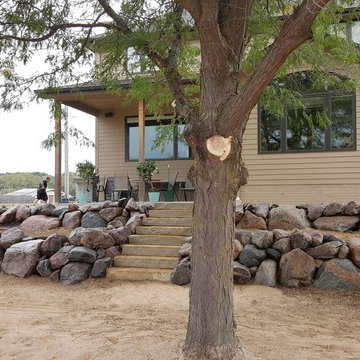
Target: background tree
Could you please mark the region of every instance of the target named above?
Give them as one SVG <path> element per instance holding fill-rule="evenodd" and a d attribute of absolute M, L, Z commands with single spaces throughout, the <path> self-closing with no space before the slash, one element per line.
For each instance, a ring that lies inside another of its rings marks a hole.
<path fill-rule="evenodd" d="M 120 92 L 117 80 L 120 67 L 134 79 L 129 97 L 148 99 L 148 109 L 153 110 L 176 99 L 176 111 L 186 122 L 185 135 L 195 159 L 190 175 L 195 188 L 194 227 L 189 321 L 183 356 L 192 359 L 242 359 L 247 358 L 235 334 L 232 289 L 232 241 L 234 234 L 234 199 L 246 174 L 241 158 L 243 136 L 251 111 L 263 93 L 269 109 L 275 94 L 280 94 L 288 100 L 297 98 L 290 90 L 274 86 L 267 88 L 275 76 L 284 77 L 289 68 L 310 68 L 316 69 L 324 86 L 329 82 L 326 70 L 333 62 L 346 65 L 348 71 L 359 59 L 358 53 L 350 40 L 341 35 L 341 22 L 345 21 L 341 6 L 352 2 L 321 0 L 242 0 L 155 0 L 109 1 L 105 0 L 77 1 L 30 0 L 25 2 L 12 0 L 0 3 L 0 64 L 4 80 L 2 106 L 8 108 L 19 106 L 17 94 L 43 79 L 53 91 L 59 84 L 79 82 L 81 77 L 74 73 L 75 64 L 86 62 L 90 59 L 87 46 L 107 54 L 107 58 L 92 72 L 92 78 L 100 79 L 110 92 Z M 44 48 L 49 71 L 23 79 L 16 70 L 14 60 L 27 64 L 33 54 Z M 201 46 L 200 79 L 195 66 L 198 51 L 189 45 L 189 40 L 199 38 Z M 99 42 L 94 36 L 99 28 L 107 31 Z M 274 102 L 275 111 L 282 111 L 281 106 Z M 354 15 L 350 10 L 347 19 L 351 20 Z M 140 71 L 142 76 L 135 75 Z"/>

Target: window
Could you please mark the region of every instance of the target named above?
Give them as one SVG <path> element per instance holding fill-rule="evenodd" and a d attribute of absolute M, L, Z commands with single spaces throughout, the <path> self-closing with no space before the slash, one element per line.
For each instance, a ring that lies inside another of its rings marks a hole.
<path fill-rule="evenodd" d="M 177 126 L 177 132 L 175 129 L 171 140 L 165 145 L 163 149 L 159 147 L 155 148 L 154 145 L 154 140 L 156 136 L 156 129 L 159 124 L 165 125 L 170 124 L 170 119 L 163 119 L 159 121 L 152 118 L 147 118 L 145 122 L 145 159 L 148 160 L 182 159 L 190 159 L 190 151 L 189 146 L 186 142 L 181 140 L 177 135 L 182 133 L 185 125 L 180 123 Z M 139 158 L 139 139 L 138 135 L 139 131 L 138 124 L 138 118 L 130 117 L 126 119 L 126 161 L 137 161 Z"/>

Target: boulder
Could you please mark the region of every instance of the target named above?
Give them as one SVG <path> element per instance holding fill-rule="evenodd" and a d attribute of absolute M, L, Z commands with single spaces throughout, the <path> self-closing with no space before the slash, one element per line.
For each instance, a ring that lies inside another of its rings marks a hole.
<path fill-rule="evenodd" d="M 65 246 L 63 247 L 53 255 L 50 258 L 51 268 L 54 270 L 56 270 L 67 264 L 69 262 L 68 257 L 69 252 L 71 251 L 74 246 L 70 245 L 69 246 Z"/>
<path fill-rule="evenodd" d="M 318 229 L 325 230 L 339 231 L 343 232 L 355 229 L 360 220 L 360 216 L 332 216 L 330 217 L 321 217 L 314 221 L 313 226 Z"/>
<path fill-rule="evenodd" d="M 51 274 L 50 279 L 51 281 L 55 282 L 59 282 L 60 280 L 60 272 L 61 270 L 59 269 L 55 271 Z"/>
<path fill-rule="evenodd" d="M 348 241 L 349 253 L 349 257 L 353 262 L 356 266 L 360 267 L 360 238 L 353 238 Z"/>
<path fill-rule="evenodd" d="M 242 251 L 239 257 L 239 262 L 243 265 L 249 267 L 253 266 L 257 266 L 266 258 L 266 254 L 265 250 L 261 249 L 259 249 L 254 245 L 246 245 Z"/>
<path fill-rule="evenodd" d="M 50 217 L 43 215 L 33 215 L 35 216 L 31 216 L 24 221 L 20 226 L 21 229 L 25 232 L 35 232 L 43 230 L 49 230 L 54 229 L 60 227 L 61 223 L 58 217 Z"/>
<path fill-rule="evenodd" d="M 109 222 L 113 220 L 114 218 L 119 217 L 122 215 L 123 209 L 118 207 L 109 207 L 101 210 L 100 210 L 99 214 L 105 221 Z"/>
<path fill-rule="evenodd" d="M 53 234 L 46 238 L 46 240 L 42 243 L 41 248 L 41 254 L 47 257 L 50 257 L 60 250 L 68 240 L 67 236 L 57 234 Z"/>
<path fill-rule="evenodd" d="M 264 230 L 260 230 L 253 233 L 251 242 L 259 248 L 264 249 L 271 247 L 274 242 L 273 233 L 270 231 Z"/>
<path fill-rule="evenodd" d="M 15 216 L 15 220 L 18 222 L 21 222 L 25 220 L 31 215 L 31 211 L 29 207 L 29 206 L 24 205 L 20 205 L 18 209 Z"/>
<path fill-rule="evenodd" d="M 360 213 L 360 203 L 354 201 L 350 201 L 344 208 L 344 214 L 349 215 L 359 215 Z"/>
<path fill-rule="evenodd" d="M 43 240 L 31 240 L 33 241 L 22 242 L 15 244 L 8 249 L 5 253 L 2 263 L 2 269 L 5 273 L 23 278 L 34 274 L 38 261 L 40 257 L 40 252 L 39 250 Z"/>
<path fill-rule="evenodd" d="M 244 213 L 244 208 L 242 202 L 240 200 L 236 200 L 235 203 L 235 223 L 238 223 L 241 219 Z"/>
<path fill-rule="evenodd" d="M 103 202 L 103 208 L 118 207 L 118 203 L 120 202 L 117 201 L 107 200 Z"/>
<path fill-rule="evenodd" d="M 236 226 L 237 228 L 246 229 L 253 229 L 266 230 L 267 228 L 265 220 L 261 217 L 259 217 L 247 210 L 241 218 L 239 222 L 238 222 Z"/>
<path fill-rule="evenodd" d="M 284 286 L 292 287 L 296 287 L 310 285 L 312 281 L 314 273 L 316 268 L 314 259 L 303 251 L 301 249 L 297 248 L 283 255 L 282 256 L 279 264 L 280 278 L 280 284 Z"/>
<path fill-rule="evenodd" d="M 287 238 L 289 237 L 289 233 L 287 231 L 280 229 L 275 229 L 273 230 L 273 234 L 274 240 L 275 242 L 283 238 Z"/>
<path fill-rule="evenodd" d="M 335 202 L 328 204 L 325 208 L 323 212 L 323 216 L 333 216 L 343 214 L 345 206 L 339 203 Z"/>
<path fill-rule="evenodd" d="M 135 234 L 136 232 L 136 228 L 142 224 L 142 218 L 146 215 L 140 214 L 142 215 L 137 215 L 131 216 L 131 218 L 127 221 L 126 226 L 127 227 L 130 229 L 132 234 Z"/>
<path fill-rule="evenodd" d="M 249 283 L 251 279 L 251 274 L 249 268 L 243 265 L 236 261 L 233 261 L 233 283 L 243 285 Z"/>
<path fill-rule="evenodd" d="M 90 277 L 95 278 L 101 278 L 106 276 L 106 270 L 111 266 L 112 262 L 112 258 L 108 257 L 104 257 L 95 261 L 90 274 Z"/>
<path fill-rule="evenodd" d="M 64 214 L 64 216 L 62 220 L 62 224 L 63 228 L 70 229 L 74 229 L 80 226 L 81 224 L 81 219 L 83 215 L 81 211 L 79 209 L 78 211 L 74 211 L 70 212 Z"/>
<path fill-rule="evenodd" d="M 51 268 L 51 264 L 49 259 L 45 259 L 40 261 L 36 267 L 36 270 L 39 274 L 42 277 L 46 277 L 44 278 L 50 277 L 53 272 Z"/>
<path fill-rule="evenodd" d="M 254 284 L 258 285 L 262 285 L 274 287 L 276 286 L 277 276 L 277 266 L 278 266 L 276 261 L 271 259 L 265 259 L 260 265 L 257 270 L 254 281 Z"/>
<path fill-rule="evenodd" d="M 326 206 L 326 205 L 321 204 L 318 204 L 314 205 L 308 205 L 307 211 L 307 215 L 309 219 L 313 221 L 317 219 L 322 216 L 324 210 Z"/>
<path fill-rule="evenodd" d="M 291 246 L 290 239 L 288 238 L 281 238 L 281 239 L 275 242 L 272 246 L 272 248 L 278 251 L 282 254 L 283 254 L 287 253 L 291 251 Z"/>
<path fill-rule="evenodd" d="M 316 232 L 311 234 L 311 246 L 314 247 L 321 245 L 323 242 L 323 234 L 318 232 Z"/>
<path fill-rule="evenodd" d="M 235 239 L 236 239 L 244 246 L 249 245 L 251 244 L 252 234 L 251 232 L 247 230 L 235 228 Z"/>
<path fill-rule="evenodd" d="M 269 214 L 268 225 L 268 229 L 271 230 L 275 229 L 292 230 L 296 228 L 299 229 L 307 228 L 311 225 L 306 216 L 306 212 L 304 209 L 300 209 L 290 206 L 281 206 L 271 209 Z"/>
<path fill-rule="evenodd" d="M 10 208 L 3 212 L 0 216 L 0 224 L 6 224 L 15 221 L 16 215 L 17 212 L 20 206 L 18 204 L 17 206 Z"/>
<path fill-rule="evenodd" d="M 353 264 L 350 260 L 346 259 L 333 259 L 328 261 L 325 261 L 317 273 L 316 279 L 314 282 L 314 286 L 320 288 L 340 290 L 353 291 L 360 291 L 360 269 Z"/>
<path fill-rule="evenodd" d="M 139 203 L 138 203 L 132 198 L 130 198 L 127 203 L 125 207 L 126 210 L 130 213 L 132 211 L 139 211 L 140 209 Z"/>
<path fill-rule="evenodd" d="M 128 218 L 123 216 L 118 216 L 120 217 L 115 217 L 113 220 L 108 223 L 108 226 L 112 226 L 114 228 L 118 228 L 126 225 Z"/>
<path fill-rule="evenodd" d="M 75 203 L 71 203 L 67 205 L 69 206 L 68 207 L 69 211 L 79 211 L 79 206 L 80 208 L 79 204 Z"/>
<path fill-rule="evenodd" d="M 95 204 L 91 204 L 88 210 L 90 212 L 96 212 L 96 213 L 100 211 L 104 208 L 104 204 L 102 203 L 99 203 Z"/>
<path fill-rule="evenodd" d="M 235 260 L 236 260 L 243 249 L 243 246 L 238 240 L 234 239 L 233 242 L 233 255 L 232 259 Z"/>
<path fill-rule="evenodd" d="M 255 207 L 255 215 L 262 218 L 266 219 L 268 215 L 270 210 L 270 206 L 269 203 L 261 203 L 256 206 Z"/>
<path fill-rule="evenodd" d="M 64 266 L 61 270 L 60 275 L 60 279 L 61 283 L 68 285 L 72 285 L 83 281 L 88 278 L 92 268 L 92 265 L 84 262 L 71 262 Z"/>
<path fill-rule="evenodd" d="M 116 245 L 120 245 L 125 244 L 129 242 L 129 237 L 131 234 L 131 230 L 127 227 L 126 227 L 123 226 L 118 228 L 110 230 L 107 231 L 110 236 L 114 239 Z"/>
<path fill-rule="evenodd" d="M 68 208 L 64 207 L 59 207 L 55 208 L 51 213 L 51 216 L 55 217 L 59 217 L 63 215 L 65 213 L 69 212 Z"/>
<path fill-rule="evenodd" d="M 81 227 L 86 228 L 94 228 L 105 227 L 107 226 L 107 222 L 101 218 L 99 214 L 95 212 L 87 211 L 83 216 L 81 222 Z"/>
<path fill-rule="evenodd" d="M 307 254 L 308 254 L 314 258 L 323 259 L 329 259 L 333 258 L 337 256 L 339 252 L 339 250 L 343 244 L 342 242 L 336 241 L 332 241 L 313 248 L 310 248 L 306 250 Z"/>
<path fill-rule="evenodd" d="M 291 233 L 289 237 L 290 239 L 291 248 L 294 249 L 299 248 L 303 250 L 305 250 L 312 245 L 312 236 L 309 234 L 301 231 L 297 229 L 294 229 Z"/>
<path fill-rule="evenodd" d="M 280 261 L 281 257 L 282 254 L 278 251 L 272 248 L 268 248 L 267 250 L 266 248 L 266 253 L 267 257 L 274 260 L 278 262 Z"/>
<path fill-rule="evenodd" d="M 69 242 L 71 245 L 78 246 L 80 245 L 81 235 L 84 228 L 80 227 L 78 227 L 71 232 L 69 236 Z"/>
<path fill-rule="evenodd" d="M 255 276 L 258 266 L 253 266 L 249 268 L 249 269 L 251 276 Z"/>
<path fill-rule="evenodd" d="M 343 243 L 339 250 L 338 257 L 338 258 L 345 259 L 349 257 L 349 252 L 350 252 L 348 247 L 347 245 Z"/>
<path fill-rule="evenodd" d="M 90 206 L 89 204 L 83 204 L 85 205 L 81 205 L 79 208 L 79 209 L 83 214 L 87 212 L 88 210 L 89 212 Z"/>
<path fill-rule="evenodd" d="M 191 257 L 191 251 L 192 247 L 191 243 L 186 242 L 186 243 L 183 244 L 180 249 L 179 252 L 180 257 Z"/>
<path fill-rule="evenodd" d="M 335 241 L 339 241 L 343 243 L 345 242 L 334 235 L 330 233 L 326 233 L 324 234 L 323 235 L 323 243 L 325 243 Z"/>
<path fill-rule="evenodd" d="M 44 204 L 39 205 L 39 210 L 38 214 L 41 215 L 50 216 L 52 212 L 55 208 L 56 207 L 52 204 L 48 203 Z"/>
<path fill-rule="evenodd" d="M 97 252 L 94 250 L 81 246 L 77 246 L 70 250 L 68 257 L 69 262 L 87 262 L 85 263 L 93 264 L 96 260 L 97 256 Z"/>
<path fill-rule="evenodd" d="M 103 248 L 107 248 L 111 247 L 115 245 L 115 241 L 111 235 L 102 230 L 90 228 L 86 228 L 82 230 L 81 229 L 81 233 L 80 244 L 86 247 L 93 249 Z"/>
<path fill-rule="evenodd" d="M 105 249 L 105 257 L 109 257 L 113 259 L 114 258 L 117 256 L 121 255 L 122 250 L 120 246 L 112 246 L 112 247 Z"/>
<path fill-rule="evenodd" d="M 187 258 L 182 259 L 172 272 L 170 276 L 171 281 L 173 284 L 180 285 L 185 285 L 189 283 L 191 279 L 191 267 L 190 260 L 191 259 Z"/>
<path fill-rule="evenodd" d="M 24 233 L 21 229 L 17 227 L 13 227 L 3 232 L 0 239 L 0 246 L 5 250 L 9 248 L 13 245 L 22 241 L 23 236 L 24 238 Z"/>

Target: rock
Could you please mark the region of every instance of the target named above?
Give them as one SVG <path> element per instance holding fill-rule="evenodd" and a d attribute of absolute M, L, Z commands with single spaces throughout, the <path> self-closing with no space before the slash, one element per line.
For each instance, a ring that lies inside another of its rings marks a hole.
<path fill-rule="evenodd" d="M 38 215 L 39 215 L 41 207 L 41 205 L 36 205 L 38 206 L 32 206 L 30 207 L 31 215 L 31 216 Z"/>
<path fill-rule="evenodd" d="M 307 228 L 311 225 L 306 216 L 305 210 L 289 206 L 280 206 L 271 210 L 269 214 L 268 225 L 268 229 L 271 230 L 275 229 L 292 230 L 296 228 L 299 229 Z"/>
<path fill-rule="evenodd" d="M 118 200 L 118 206 L 124 209 L 126 208 L 126 206 L 128 203 L 130 199 L 125 197 Z"/>
<path fill-rule="evenodd" d="M 112 247 L 105 249 L 105 257 L 109 257 L 113 259 L 114 258 L 117 256 L 121 255 L 122 251 L 121 247 L 119 246 L 112 246 Z"/>
<path fill-rule="evenodd" d="M 96 213 L 102 210 L 104 207 L 103 203 L 98 203 L 96 204 L 91 204 L 88 210 L 90 212 L 96 212 Z"/>
<path fill-rule="evenodd" d="M 323 234 L 319 233 L 320 232 L 316 232 L 311 234 L 311 246 L 313 247 L 320 246 L 323 242 Z"/>
<path fill-rule="evenodd" d="M 85 229 L 81 227 L 78 227 L 71 232 L 69 236 L 69 242 L 71 245 L 78 246 L 80 245 L 80 242 L 82 231 Z"/>
<path fill-rule="evenodd" d="M 15 216 L 15 220 L 18 222 L 21 222 L 28 218 L 31 214 L 31 211 L 29 207 L 25 205 L 22 205 L 21 207 L 20 205 L 17 211 Z"/>
<path fill-rule="evenodd" d="M 80 244 L 86 247 L 93 249 L 103 248 L 107 248 L 111 247 L 115 245 L 115 241 L 111 235 L 102 230 L 90 228 L 86 228 L 81 231 L 81 233 Z"/>
<path fill-rule="evenodd" d="M 69 206 L 68 207 L 69 211 L 73 212 L 74 211 L 79 211 L 79 205 L 76 203 L 71 203 L 67 205 Z"/>
<path fill-rule="evenodd" d="M 107 200 L 103 202 L 103 208 L 118 207 L 118 201 L 115 201 Z"/>
<path fill-rule="evenodd" d="M 272 248 L 268 248 L 267 250 L 266 248 L 266 253 L 267 257 L 274 260 L 278 262 L 280 261 L 281 257 L 282 254 L 278 251 Z"/>
<path fill-rule="evenodd" d="M 101 218 L 99 214 L 94 212 L 88 211 L 83 216 L 81 222 L 81 227 L 86 228 L 94 228 L 105 227 L 107 226 L 107 222 Z"/>
<path fill-rule="evenodd" d="M 301 231 L 297 229 L 294 229 L 291 233 L 289 237 L 290 239 L 291 248 L 294 249 L 299 248 L 303 250 L 305 250 L 312 245 L 312 236 L 309 234 Z"/>
<path fill-rule="evenodd" d="M 132 198 L 130 198 L 127 203 L 125 207 L 126 210 L 130 213 L 132 211 L 139 211 L 140 209 L 139 204 Z"/>
<path fill-rule="evenodd" d="M 184 259 L 180 261 L 180 262 L 171 273 L 170 278 L 172 283 L 178 285 L 185 285 L 189 283 L 191 279 L 191 268 L 190 259 L 188 258 L 184 258 Z"/>
<path fill-rule="evenodd" d="M 345 206 L 341 204 L 336 202 L 333 202 L 326 206 L 323 212 L 323 216 L 333 216 L 343 214 Z"/>
<path fill-rule="evenodd" d="M 314 221 L 313 226 L 318 229 L 324 230 L 341 231 L 343 232 L 355 229 L 360 220 L 360 216 L 332 216 L 330 217 L 321 217 Z"/>
<path fill-rule="evenodd" d="M 272 248 L 278 251 L 282 254 L 283 254 L 287 253 L 291 251 L 291 246 L 290 239 L 288 238 L 281 238 L 281 239 L 275 242 L 272 246 Z"/>
<path fill-rule="evenodd" d="M 257 270 L 254 281 L 254 284 L 258 285 L 262 285 L 274 287 L 276 286 L 277 274 L 277 266 L 278 266 L 276 261 L 271 259 L 265 259 L 260 265 Z"/>
<path fill-rule="evenodd" d="M 142 224 L 142 218 L 146 215 L 136 215 L 134 216 L 133 216 L 127 221 L 126 226 L 127 227 L 130 229 L 132 234 L 135 234 L 136 232 L 136 228 Z"/>
<path fill-rule="evenodd" d="M 100 210 L 99 214 L 105 221 L 109 222 L 113 220 L 114 218 L 119 217 L 122 215 L 123 209 L 118 207 L 108 207 L 110 208 L 105 208 L 101 210 Z"/>
<path fill-rule="evenodd" d="M 236 239 L 244 246 L 249 245 L 251 244 L 252 234 L 250 231 L 242 229 L 237 229 L 236 227 L 235 232 L 235 239 Z"/>
<path fill-rule="evenodd" d="M 129 242 L 129 237 L 131 234 L 131 230 L 127 227 L 122 226 L 122 227 L 115 229 L 109 230 L 108 233 L 114 240 L 116 245 L 120 245 L 125 244 Z"/>
<path fill-rule="evenodd" d="M 314 258 L 325 259 L 330 259 L 336 257 L 338 253 L 340 248 L 343 244 L 342 242 L 337 241 L 333 241 L 321 245 L 314 248 L 310 248 L 306 250 L 307 254 L 308 254 Z"/>
<path fill-rule="evenodd" d="M 51 281 L 55 282 L 59 282 L 60 280 L 60 269 L 59 269 L 55 271 L 51 274 L 50 279 Z"/>
<path fill-rule="evenodd" d="M 33 215 L 35 216 L 31 216 L 24 221 L 20 226 L 21 229 L 25 232 L 35 232 L 43 230 L 49 230 L 54 229 L 60 227 L 61 223 L 58 217 L 50 217 L 43 215 Z"/>
<path fill-rule="evenodd" d="M 23 278 L 32 275 L 35 271 L 38 260 L 40 258 L 40 254 L 39 250 L 43 240 L 34 240 L 26 242 L 22 242 L 15 244 L 8 249 L 5 253 L 2 263 L 2 269 L 5 273 Z"/>
<path fill-rule="evenodd" d="M 83 215 L 81 211 L 77 210 L 79 211 L 74 211 L 66 213 L 65 214 L 62 220 L 62 224 L 63 228 L 70 229 L 74 229 L 80 226 L 81 224 L 81 219 Z"/>
<path fill-rule="evenodd" d="M 360 290 L 360 269 L 353 264 L 350 260 L 346 259 L 333 259 L 328 261 L 324 262 L 322 266 L 317 273 L 316 279 L 314 282 L 314 286 L 320 288 L 351 291 L 356 291 Z"/>
<path fill-rule="evenodd" d="M 69 262 L 85 262 L 91 264 L 92 264 L 96 261 L 97 257 L 97 252 L 94 250 L 80 246 L 76 246 L 78 247 L 75 247 L 70 251 L 68 256 Z"/>
<path fill-rule="evenodd" d="M 349 257 L 349 249 L 347 245 L 346 244 L 342 244 L 342 245 L 339 250 L 338 257 L 338 258 L 345 259 Z"/>
<path fill-rule="evenodd" d="M 187 243 L 187 242 L 183 244 L 180 249 L 179 252 L 180 257 L 191 257 L 191 251 L 192 247 L 191 243 Z"/>
<path fill-rule="evenodd" d="M 106 249 L 98 249 L 97 252 L 97 259 L 100 259 L 106 257 L 105 250 Z"/>
<path fill-rule="evenodd" d="M 233 242 L 233 260 L 236 260 L 243 249 L 243 246 L 238 240 L 234 239 Z"/>
<path fill-rule="evenodd" d="M 261 249 L 259 249 L 254 245 L 246 245 L 241 253 L 239 257 L 239 262 L 243 265 L 249 267 L 253 266 L 257 266 L 266 258 L 266 254 L 265 250 Z"/>
<path fill-rule="evenodd" d="M 50 216 L 52 212 L 55 208 L 55 206 L 53 204 L 47 203 L 39 206 L 39 210 L 38 214 L 41 215 Z"/>
<path fill-rule="evenodd" d="M 6 224 L 15 221 L 16 215 L 17 212 L 20 206 L 18 205 L 9 209 L 8 209 L 0 215 L 0 224 Z"/>
<path fill-rule="evenodd" d="M 237 224 L 236 226 L 237 228 L 246 229 L 253 229 L 266 230 L 267 228 L 265 220 L 261 217 L 256 216 L 256 215 L 249 211 L 245 211 L 244 215 L 242 216 L 240 220 Z"/>
<path fill-rule="evenodd" d="M 316 268 L 314 259 L 303 251 L 298 248 L 293 250 L 288 253 L 282 255 L 279 266 L 280 274 L 280 284 L 284 286 L 292 287 L 296 287 L 310 285 L 312 281 L 314 273 Z"/>
<path fill-rule="evenodd" d="M 90 275 L 90 277 L 95 278 L 101 278 L 106 276 L 106 269 L 110 267 L 112 263 L 112 259 L 109 257 L 105 257 L 97 260 L 95 262 L 92 268 Z"/>
<path fill-rule="evenodd" d="M 112 226 L 114 228 L 118 228 L 126 225 L 128 218 L 127 217 L 119 216 L 120 217 L 115 217 L 113 220 L 108 223 L 108 227 L 109 225 Z"/>
<path fill-rule="evenodd" d="M 343 243 L 345 242 L 332 234 L 328 233 L 325 234 L 323 234 L 323 243 L 325 243 L 335 241 L 339 241 Z"/>
<path fill-rule="evenodd" d="M 84 262 L 71 262 L 64 266 L 61 270 L 60 275 L 60 279 L 61 283 L 68 285 L 72 285 L 83 281 L 88 278 L 92 268 L 92 265 Z"/>
<path fill-rule="evenodd" d="M 258 266 L 253 266 L 249 268 L 249 269 L 251 276 L 255 276 L 256 272 L 258 268 Z"/>
<path fill-rule="evenodd" d="M 242 202 L 238 200 L 236 200 L 235 203 L 235 223 L 238 223 L 241 219 L 244 213 L 244 208 Z"/>
<path fill-rule="evenodd" d="M 287 238 L 289 237 L 289 233 L 287 231 L 280 229 L 275 229 L 273 230 L 273 234 L 274 240 L 275 242 L 283 238 Z"/>
<path fill-rule="evenodd" d="M 233 261 L 233 281 L 236 285 L 237 284 L 243 285 L 248 283 L 251 279 L 251 274 L 249 269 L 245 266 L 236 261 Z M 252 245 L 247 245 L 250 246 Z"/>
<path fill-rule="evenodd" d="M 67 213 L 69 211 L 68 208 L 64 207 L 59 207 L 55 208 L 51 213 L 51 216 L 55 217 L 59 217 L 65 213 Z"/>
<path fill-rule="evenodd" d="M 84 215 L 88 210 L 89 212 L 90 206 L 89 204 L 88 204 L 84 204 L 86 205 L 81 205 L 79 208 L 79 209 Z"/>
<path fill-rule="evenodd" d="M 349 215 L 359 215 L 360 213 L 360 203 L 354 202 L 355 201 L 350 201 L 344 208 L 344 214 Z"/>
<path fill-rule="evenodd" d="M 259 216 L 257 217 L 261 217 L 265 219 L 266 219 L 268 215 L 270 210 L 270 206 L 269 203 L 260 203 L 259 205 L 255 206 L 255 215 Z"/>
<path fill-rule="evenodd" d="M 316 269 L 319 269 L 322 265 L 324 262 L 324 260 L 319 259 L 315 259 L 314 258 L 315 262 Z"/>
<path fill-rule="evenodd" d="M 261 230 L 253 233 L 251 243 L 262 249 L 266 249 L 272 246 L 273 242 L 274 244 L 273 233 L 270 231 L 265 230 Z"/>
<path fill-rule="evenodd" d="M 320 204 L 318 205 L 309 205 L 307 211 L 308 211 L 307 214 L 308 218 L 313 221 L 317 219 L 322 216 L 324 210 L 326 206 L 327 205 Z"/>
<path fill-rule="evenodd" d="M 19 228 L 17 227 L 13 227 L 3 232 L 0 239 L 0 246 L 5 250 L 9 248 L 13 245 L 20 242 L 24 236 L 24 232 Z"/>
<path fill-rule="evenodd" d="M 68 255 L 74 246 L 70 245 L 69 246 L 65 246 L 60 249 L 60 250 L 50 257 L 50 261 L 51 267 L 52 269 L 56 270 L 67 264 L 69 260 L 68 259 Z"/>
<path fill-rule="evenodd" d="M 360 267 L 360 238 L 353 238 L 348 241 L 349 252 L 349 256 L 350 258 L 357 267 Z"/>
<path fill-rule="evenodd" d="M 60 250 L 68 240 L 67 236 L 56 234 L 52 234 L 42 243 L 40 251 L 41 251 L 41 255 L 43 255 L 47 257 L 50 257 Z"/>
<path fill-rule="evenodd" d="M 36 271 L 38 272 L 41 277 L 46 277 L 44 278 L 50 277 L 53 272 L 51 268 L 51 264 L 49 259 L 43 259 L 45 260 L 41 260 L 36 267 Z"/>

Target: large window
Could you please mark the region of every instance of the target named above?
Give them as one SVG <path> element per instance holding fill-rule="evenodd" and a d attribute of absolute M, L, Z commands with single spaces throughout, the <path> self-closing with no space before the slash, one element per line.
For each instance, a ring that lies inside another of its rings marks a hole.
<path fill-rule="evenodd" d="M 145 122 L 145 159 L 148 160 L 182 159 L 190 159 L 190 152 L 189 147 L 185 140 L 180 139 L 178 134 L 182 134 L 185 125 L 180 123 L 172 131 L 171 137 L 170 135 L 171 140 L 166 143 L 163 147 L 155 147 L 154 142 L 157 132 L 156 130 L 159 125 L 169 125 L 171 120 L 163 119 L 159 121 L 152 118 L 147 118 Z M 138 118 L 130 117 L 126 119 L 126 161 L 137 161 L 139 158 L 139 137 Z"/>

